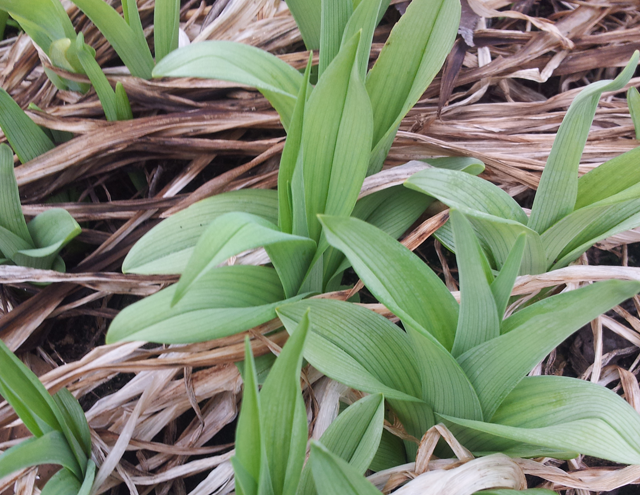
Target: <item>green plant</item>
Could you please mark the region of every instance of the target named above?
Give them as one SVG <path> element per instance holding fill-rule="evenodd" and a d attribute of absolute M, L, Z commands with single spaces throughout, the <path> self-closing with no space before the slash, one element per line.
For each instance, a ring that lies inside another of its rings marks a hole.
<path fill-rule="evenodd" d="M 173 52 L 157 66 L 154 74 L 213 77 L 241 82 L 258 87 L 277 109 L 288 132 L 278 175 L 278 191 L 241 191 L 223 194 L 200 202 L 161 223 L 136 244 L 123 263 L 123 271 L 134 273 L 182 273 L 179 283 L 125 309 L 112 323 L 107 338 L 109 342 L 126 339 L 166 342 L 190 342 L 230 335 L 274 318 L 276 305 L 317 292 L 339 289 L 342 273 L 349 265 L 343 255 L 328 246 L 316 215 L 360 216 L 398 237 L 415 221 L 433 199 L 399 187 L 377 193 L 356 202 L 363 182 L 379 154 L 383 142 L 394 136 L 399 122 L 433 78 L 453 43 L 460 7 L 457 0 L 438 0 L 435 10 L 432 0 L 415 0 L 392 32 L 375 66 L 364 80 L 372 33 L 384 4 L 377 0 L 362 0 L 345 26 L 340 49 L 321 75 L 315 88 L 310 85 L 310 62 L 304 76 L 274 56 L 253 47 L 226 42 L 199 43 Z M 238 266 L 214 268 L 232 256 L 263 245 L 274 267 Z M 439 166 L 465 167 L 478 161 L 443 160 L 436 162 Z M 401 70 L 411 76 L 399 85 L 395 74 Z M 417 57 L 412 46 L 416 41 L 426 48 Z M 175 324 L 189 328 L 188 332 L 175 333 Z M 426 28 L 416 31 L 414 23 L 422 23 Z M 375 163 L 374 171 L 380 170 L 381 161 Z"/>
<path fill-rule="evenodd" d="M 47 483 L 41 493 L 45 495 L 71 494 L 88 495 L 92 487 L 96 467 L 91 458 L 91 440 L 90 431 L 83 410 L 77 401 L 67 389 L 62 389 L 52 397 L 37 378 L 0 340 L 0 394 L 13 408 L 33 436 L 0 454 L 0 479 L 23 468 L 44 464 L 56 464 L 63 467 Z"/>
<path fill-rule="evenodd" d="M 560 127 L 542 175 L 529 218 L 515 201 L 501 189 L 487 181 L 454 171 L 430 169 L 415 174 L 404 184 L 409 188 L 427 194 L 464 213 L 474 226 L 493 268 L 500 270 L 519 235 L 526 234 L 526 245 L 521 274 L 535 274 L 566 266 L 600 240 L 640 225 L 640 176 L 637 165 L 640 148 L 632 150 L 603 164 L 578 179 L 578 166 L 601 92 L 619 90 L 630 80 L 638 63 L 637 51 L 626 67 L 614 81 L 600 81 L 587 86 L 572 103 Z M 446 226 L 435 235 L 451 249 L 456 250 L 450 227 Z"/>
<path fill-rule="evenodd" d="M 406 333 L 386 319 L 358 305 L 328 300 L 307 300 L 279 307 L 276 312 L 291 333 L 307 310 L 311 325 L 304 357 L 323 374 L 354 388 L 371 393 L 383 392 L 407 431 L 418 438 L 435 423 L 443 420 L 461 443 L 479 456 L 495 451 L 523 457 L 547 456 L 566 458 L 581 453 L 629 464 L 640 463 L 640 417 L 622 398 L 605 388 L 592 383 L 566 377 L 548 376 L 526 377 L 533 367 L 567 337 L 603 312 L 640 292 L 639 282 L 608 281 L 549 297 L 502 319 L 524 253 L 525 234 L 519 236 L 501 271 L 495 277 L 466 216 L 452 209 L 451 218 L 460 275 L 461 300 L 460 307 L 443 283 L 418 257 L 379 229 L 353 218 L 321 217 L 329 243 L 344 252 L 372 294 L 402 320 Z M 415 454 L 415 445 L 407 444 L 409 457 Z M 406 460 L 400 456 L 394 463 L 401 464 Z"/>
<path fill-rule="evenodd" d="M 64 246 L 80 233 L 81 228 L 73 218 L 66 210 L 59 208 L 52 208 L 38 215 L 27 224 L 22 213 L 18 187 L 14 173 L 12 150 L 4 143 L 0 147 L 0 264 L 13 264 L 36 268 L 65 271 L 65 265 L 59 253 Z"/>
<path fill-rule="evenodd" d="M 245 341 L 244 382 L 243 401 L 236 434 L 236 453 L 232 460 L 235 473 L 237 494 L 246 495 L 269 494 L 278 495 L 291 494 L 310 495 L 327 493 L 349 493 L 336 490 L 334 471 L 358 479 L 359 483 L 369 484 L 374 493 L 378 493 L 362 476 L 371 463 L 379 444 L 383 429 L 384 402 L 381 394 L 370 395 L 353 404 L 340 414 L 324 433 L 318 443 L 312 444 L 309 462 L 303 469 L 307 444 L 307 414 L 300 388 L 300 375 L 303 350 L 309 325 L 307 316 L 303 315 L 295 333 L 289 340 L 276 360 L 259 394 L 256 369 L 248 337 Z"/>

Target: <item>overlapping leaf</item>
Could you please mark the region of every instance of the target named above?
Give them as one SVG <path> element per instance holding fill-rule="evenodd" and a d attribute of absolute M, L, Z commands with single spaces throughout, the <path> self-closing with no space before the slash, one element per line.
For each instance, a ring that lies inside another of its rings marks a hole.
<path fill-rule="evenodd" d="M 157 63 L 168 54 L 178 48 L 179 36 L 180 4 L 180 0 L 156 0 L 154 6 L 154 37 L 155 59 Z"/>

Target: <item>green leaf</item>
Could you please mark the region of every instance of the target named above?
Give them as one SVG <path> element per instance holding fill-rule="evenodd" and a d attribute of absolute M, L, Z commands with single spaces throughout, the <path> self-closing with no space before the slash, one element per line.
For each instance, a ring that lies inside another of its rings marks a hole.
<path fill-rule="evenodd" d="M 353 3 L 350 1 L 338 0 L 321 0 L 321 16 L 320 47 L 318 77 L 320 78 L 326 69 L 339 52 L 344 31 L 348 21 L 353 13 Z"/>
<path fill-rule="evenodd" d="M 304 190 L 309 237 L 319 242 L 321 227 L 316 216 L 322 213 L 339 216 L 349 216 L 356 202 L 368 168 L 368 154 L 371 147 L 372 117 L 369 99 L 358 74 L 355 59 L 359 39 L 359 34 L 346 44 L 323 75 L 310 97 L 306 111 L 302 138 Z"/>
<path fill-rule="evenodd" d="M 578 192 L 578 168 L 582 154 L 601 94 L 606 91 L 620 90 L 632 77 L 638 63 L 639 53 L 635 52 L 629 63 L 614 81 L 604 80 L 591 84 L 580 93 L 572 103 L 559 129 L 541 178 L 531 211 L 529 226 L 541 234 L 562 218 L 574 210 Z"/>
<path fill-rule="evenodd" d="M 133 119 L 133 116 L 129 100 L 126 92 L 122 83 L 118 81 L 115 88 L 115 94 L 116 112 L 118 120 L 129 120 Z"/>
<path fill-rule="evenodd" d="M 442 157 L 440 158 L 435 158 L 423 159 L 422 161 L 434 167 L 445 169 L 462 171 L 474 176 L 481 174 L 485 170 L 485 166 L 482 161 L 472 157 Z"/>
<path fill-rule="evenodd" d="M 401 121 L 422 95 L 440 69 L 450 51 L 455 39 L 460 19 L 460 2 L 456 0 L 418 0 L 412 2 L 393 29 L 388 40 L 368 76 L 366 86 L 372 102 L 374 121 L 373 141 L 374 145 L 372 162 L 369 170 L 369 174 L 379 171 Z"/>
<path fill-rule="evenodd" d="M 72 472 L 65 468 L 63 468 L 54 475 L 46 484 L 41 492 L 41 495 L 76 495 L 82 487 L 81 483 Z"/>
<path fill-rule="evenodd" d="M 137 242 L 124 260 L 122 269 L 124 273 L 152 274 L 163 274 L 182 273 L 199 238 L 213 220 L 227 212 L 244 212 L 260 216 L 273 223 L 277 222 L 277 193 L 271 190 L 251 189 L 230 192 L 217 195 L 198 202 L 168 218 L 152 229 Z"/>
<path fill-rule="evenodd" d="M 385 429 L 382 433 L 380 444 L 374 458 L 369 467 L 372 471 L 376 472 L 395 467 L 404 464 L 408 462 L 404 446 L 402 440 Z"/>
<path fill-rule="evenodd" d="M 79 491 L 78 490 L 77 495 L 90 495 L 93 485 L 95 477 L 96 471 L 96 466 L 94 462 L 90 459 L 87 461 L 87 465 L 84 479 Z"/>
<path fill-rule="evenodd" d="M 509 394 L 528 372 L 554 348 L 574 332 L 599 315 L 625 300 L 633 296 L 640 291 L 640 283 L 612 280 L 593 284 L 583 288 L 554 296 L 534 304 L 518 312 L 503 322 L 502 329 L 502 336 L 475 347 L 459 357 L 458 361 L 473 385 L 481 402 L 485 419 L 490 419 L 505 397 Z"/>
<path fill-rule="evenodd" d="M 14 174 L 13 155 L 10 149 L 5 143 L 0 146 L 0 226 L 21 239 L 27 246 L 33 247 L 33 242 L 23 215 L 17 182 Z M 7 257 L 11 254 L 6 252 Z"/>
<path fill-rule="evenodd" d="M 410 177 L 405 183 L 405 187 L 433 196 L 451 208 L 462 209 L 469 209 L 506 219 L 513 220 L 527 226 L 527 216 L 517 202 L 504 191 L 490 182 L 459 170 L 450 170 L 442 168 L 430 168 L 419 172 Z"/>
<path fill-rule="evenodd" d="M 304 76 L 304 81 L 300 89 L 295 105 L 285 144 L 280 161 L 278 176 L 278 225 L 283 233 L 293 233 L 293 195 L 292 191 L 294 170 L 301 157 L 301 148 L 302 132 L 305 109 L 308 93 L 313 56 L 310 54 Z M 298 215 L 302 217 L 303 203 L 302 209 L 298 208 Z"/>
<path fill-rule="evenodd" d="M 381 493 L 356 470 L 345 461 L 331 452 L 320 444 L 316 442 L 311 442 L 311 455 L 309 461 L 311 465 L 314 479 L 319 495 L 333 495 L 337 494 L 346 495 L 378 495 Z"/>
<path fill-rule="evenodd" d="M 630 87 L 627 93 L 627 101 L 629 109 L 630 114 L 634 125 L 635 131 L 636 140 L 640 140 L 640 94 L 636 87 Z"/>
<path fill-rule="evenodd" d="M 178 48 L 179 34 L 180 8 L 180 0 L 156 0 L 154 10 L 154 42 L 156 63 L 165 57 L 169 53 Z"/>
<path fill-rule="evenodd" d="M 640 182 L 640 169 L 637 165 L 640 155 L 640 146 L 614 158 L 600 165 L 578 179 L 578 190 L 575 211 L 619 193 L 631 186 Z"/>
<path fill-rule="evenodd" d="M 32 121 L 4 89 L 0 88 L 0 126 L 21 162 L 25 163 L 43 154 L 55 147 L 54 143 L 47 137 L 43 130 Z M 6 159 L 3 155 L 2 160 Z"/>
<path fill-rule="evenodd" d="M 638 464 L 640 460 L 640 450 L 637 445 L 640 440 L 640 419 L 636 411 L 620 397 L 606 388 L 590 382 L 567 377 L 547 376 L 526 377 L 505 399 L 490 423 L 483 423 L 448 417 L 451 422 L 504 438 L 560 449 L 569 450 L 625 464 Z"/>
<path fill-rule="evenodd" d="M 491 284 L 491 290 L 493 294 L 500 322 L 503 317 L 509 301 L 514 284 L 519 272 L 523 258 L 526 241 L 526 234 L 523 233 L 518 236 L 501 270 L 494 280 Z"/>
<path fill-rule="evenodd" d="M 131 1 L 127 6 L 123 1 L 123 11 L 128 17 L 128 22 L 124 19 L 108 4 L 101 0 L 72 0 L 75 5 L 84 12 L 87 17 L 92 21 L 109 42 L 133 75 L 145 79 L 151 79 L 154 62 L 142 30 L 135 0 Z"/>
<path fill-rule="evenodd" d="M 267 378 L 260 394 L 261 420 L 260 426 L 274 494 L 291 495 L 295 494 L 301 475 L 304 462 L 307 439 L 307 415 L 301 392 L 300 379 L 303 351 L 309 325 L 308 315 L 305 314 L 294 332 L 280 354 Z"/>
<path fill-rule="evenodd" d="M 348 257 L 357 273 L 376 298 L 407 323 L 417 328 L 422 328 L 434 337 L 447 349 L 452 348 L 457 320 L 458 304 L 443 283 L 432 270 L 410 251 L 382 231 L 357 219 L 330 217 L 321 217 L 327 239 L 331 245 L 339 249 Z"/>
<path fill-rule="evenodd" d="M 55 464 L 60 465 L 68 469 L 79 479 L 83 479 L 82 471 L 69 447 L 64 435 L 58 431 L 50 431 L 42 436 L 26 440 L 4 452 L 0 457 L 0 478 L 7 476 L 13 472 L 28 467 L 43 464 Z"/>
<path fill-rule="evenodd" d="M 457 247 L 456 258 L 458 264 L 461 296 L 460 310 L 454 343 L 451 353 L 455 357 L 478 345 L 488 341 L 500 335 L 500 321 L 494 297 L 490 285 L 494 278 L 487 260 L 470 223 L 458 210 L 451 210 L 450 215 L 453 228 L 455 243 Z"/>
<path fill-rule="evenodd" d="M 337 381 L 356 389 L 371 393 L 383 393 L 387 399 L 397 399 L 407 401 L 418 401 L 422 391 L 413 350 L 406 334 L 383 317 L 359 306 L 348 303 L 325 299 L 311 299 L 292 304 L 282 305 L 277 308 L 278 315 L 289 332 L 293 332 L 305 313 L 309 309 L 310 330 L 304 358 L 324 374 Z"/>
<path fill-rule="evenodd" d="M 321 16 L 321 0 L 290 0 L 287 4 L 294 18 L 302 36 L 307 50 L 316 50 L 320 48 Z"/>
<path fill-rule="evenodd" d="M 225 214 L 213 220 L 198 240 L 191 257 L 176 287 L 172 304 L 173 306 L 186 295 L 190 287 L 209 271 L 232 256 L 248 250 L 260 247 L 268 247 L 271 260 L 279 275 L 287 297 L 295 296 L 315 252 L 315 243 L 309 239 L 280 232 L 276 225 L 256 215 L 238 212 Z"/>
<path fill-rule="evenodd" d="M 236 453 L 233 459 L 238 487 L 242 487 L 240 494 L 249 495 L 256 494 L 263 454 L 263 446 L 261 440 L 260 417 L 260 405 L 258 394 L 257 378 L 254 359 L 248 335 L 245 339 L 245 368 L 243 377 L 244 385 L 242 405 L 237 427 L 235 441 Z M 237 464 L 241 465 L 243 469 L 236 469 Z"/>
<path fill-rule="evenodd" d="M 383 430 L 384 416 L 384 399 L 381 393 L 364 397 L 342 412 L 323 434 L 320 441 L 329 451 L 346 461 L 360 474 L 364 474 L 376 454 Z M 301 495 L 314 495 L 316 491 L 311 472 L 311 467 L 308 463 L 304 469 L 297 493 Z"/>
<path fill-rule="evenodd" d="M 247 85 L 258 89 L 270 102 L 280 115 L 285 129 L 289 126 L 292 117 L 297 95 L 303 82 L 303 75 L 285 62 L 270 53 L 248 45 L 225 41 L 205 41 L 187 46 L 171 52 L 157 65 L 153 72 L 154 77 L 193 77 L 218 79 Z"/>
<path fill-rule="evenodd" d="M 91 437 L 89 427 L 83 409 L 73 395 L 64 387 L 54 395 L 53 398 L 61 413 L 67 426 L 82 448 L 87 457 L 91 457 Z"/>
<path fill-rule="evenodd" d="M 275 270 L 267 267 L 234 265 L 211 270 L 190 288 L 189 295 L 171 307 L 176 285 L 165 289 L 127 307 L 113 320 L 106 337 L 109 343 L 124 340 L 131 341 L 140 340 L 165 343 L 187 343 L 204 341 L 238 333 L 275 318 L 275 307 L 282 303 L 285 298 L 282 286 Z M 304 296 L 298 296 L 296 300 Z"/>

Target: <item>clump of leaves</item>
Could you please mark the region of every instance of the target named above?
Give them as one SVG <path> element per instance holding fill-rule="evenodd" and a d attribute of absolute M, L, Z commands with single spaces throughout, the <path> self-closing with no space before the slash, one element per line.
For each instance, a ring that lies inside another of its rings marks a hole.
<path fill-rule="evenodd" d="M 136 244 L 123 263 L 123 271 L 143 274 L 182 273 L 181 282 L 123 310 L 111 325 L 106 340 L 148 340 L 158 342 L 193 342 L 230 335 L 274 318 L 276 305 L 317 292 L 338 289 L 348 261 L 327 243 L 316 215 L 358 216 L 398 237 L 415 221 L 433 199 L 399 186 L 356 201 L 367 173 L 378 171 L 402 118 L 420 96 L 439 69 L 454 40 L 460 13 L 459 1 L 453 0 L 415 0 L 393 30 L 374 67 L 366 73 L 373 32 L 387 3 L 380 0 L 362 0 L 351 12 L 346 23 L 325 15 L 321 58 L 326 65 L 315 87 L 310 84 L 311 59 L 303 75 L 273 55 L 246 45 L 227 42 L 203 42 L 172 52 L 155 68 L 154 75 L 212 77 L 244 83 L 258 88 L 277 109 L 288 134 L 281 160 L 277 192 L 253 190 L 228 193 L 204 200 L 158 225 Z M 251 266 L 215 267 L 234 255 L 263 246 L 274 268 Z M 399 83 L 397 73 L 410 75 Z M 176 324 L 189 331 L 175 333 Z M 415 50 L 416 43 L 424 49 Z"/>
<path fill-rule="evenodd" d="M 65 271 L 65 264 L 59 253 L 65 245 L 81 232 L 80 226 L 66 210 L 59 208 L 52 208 L 40 214 L 27 223 L 22 213 L 18 187 L 14 172 L 12 150 L 5 144 L 1 144 L 0 149 L 0 264 L 12 264 L 43 269 L 53 269 L 59 271 Z"/>
<path fill-rule="evenodd" d="M 354 388 L 372 393 L 383 392 L 407 431 L 418 438 L 436 422 L 443 421 L 462 444 L 478 455 L 496 452 L 525 457 L 550 456 L 567 459 L 581 453 L 623 463 L 640 463 L 640 416 L 622 398 L 602 386 L 572 378 L 552 376 L 527 377 L 532 368 L 567 337 L 603 312 L 640 292 L 640 282 L 606 281 L 544 299 L 503 319 L 511 291 L 525 252 L 526 233 L 518 236 L 499 273 L 494 275 L 469 220 L 462 212 L 452 209 L 451 220 L 460 276 L 461 298 L 460 306 L 434 272 L 408 249 L 373 226 L 353 218 L 321 217 L 329 243 L 344 252 L 371 293 L 401 319 L 406 332 L 377 314 L 353 304 L 327 300 L 311 300 L 278 307 L 278 314 L 289 331 L 293 333 L 303 314 L 310 309 L 310 332 L 304 358 L 324 374 Z M 415 445 L 406 444 L 409 458 L 415 453 Z M 400 465 L 407 460 L 399 454 L 393 462 Z"/>
<path fill-rule="evenodd" d="M 255 363 L 248 338 L 245 342 L 244 381 L 243 401 L 236 434 L 236 454 L 232 459 L 235 474 L 237 494 L 246 495 L 270 494 L 274 495 L 297 494 L 304 495 L 346 493 L 380 493 L 362 476 L 375 456 L 383 430 L 384 402 L 381 393 L 367 396 L 345 409 L 324 433 L 318 442 L 312 444 L 309 461 L 303 469 L 307 447 L 307 415 L 300 387 L 300 375 L 303 351 L 309 326 L 307 315 L 303 315 L 295 333 L 289 340 L 276 360 L 259 393 Z M 356 486 L 365 485 L 365 491 L 345 491 L 341 489 L 344 478 L 356 480 Z"/>
<path fill-rule="evenodd" d="M 81 407 L 77 401 L 67 389 L 62 389 L 52 397 L 34 374 L 0 341 L 0 394 L 14 409 L 33 436 L 0 454 L 0 479 L 23 468 L 44 464 L 55 464 L 63 467 L 47 483 L 41 493 L 45 495 L 66 494 L 88 495 L 92 487 L 96 467 L 91 458 L 91 440 L 89 427 Z"/>
<path fill-rule="evenodd" d="M 503 266 L 519 235 L 524 234 L 526 238 L 524 259 L 521 274 L 535 274 L 566 266 L 600 240 L 620 232 L 640 226 L 640 174 L 637 164 L 640 148 L 632 150 L 603 164 L 578 179 L 578 167 L 601 92 L 620 90 L 630 80 L 638 63 L 639 56 L 637 51 L 629 63 L 614 81 L 600 81 L 587 86 L 572 103 L 560 127 L 542 175 L 530 216 L 506 193 L 490 182 L 455 171 L 430 169 L 415 174 L 405 184 L 408 188 L 425 193 L 462 212 L 468 217 L 478 235 L 492 267 L 498 270 Z M 457 249 L 449 227 L 445 226 L 436 233 L 440 240 L 452 250 Z"/>

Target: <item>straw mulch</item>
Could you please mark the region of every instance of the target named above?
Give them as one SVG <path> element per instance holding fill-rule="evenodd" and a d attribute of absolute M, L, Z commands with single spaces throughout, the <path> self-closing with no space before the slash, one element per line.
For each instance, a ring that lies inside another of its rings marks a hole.
<path fill-rule="evenodd" d="M 126 305 L 176 281 L 175 277 L 121 275 L 119 266 L 131 246 L 157 222 L 203 198 L 229 190 L 274 187 L 284 134 L 276 114 L 258 92 L 217 81 L 186 79 L 144 81 L 128 76 L 110 46 L 81 12 L 63 1 L 112 81 L 121 81 L 130 95 L 135 121 L 106 123 L 96 96 L 57 91 L 43 73 L 47 63 L 24 33 L 0 42 L 0 83 L 24 109 L 31 101 L 43 110 L 27 112 L 39 124 L 76 135 L 71 141 L 15 169 L 27 218 L 54 206 L 63 206 L 85 227 L 80 237 L 84 249 L 67 252 L 68 274 L 0 266 L 0 337 L 34 369 L 52 392 L 67 386 L 83 403 L 92 430 L 96 457 L 115 468 L 104 487 L 112 493 L 229 493 L 234 489 L 230 458 L 242 381 L 233 362 L 241 359 L 244 334 L 188 346 L 163 346 L 138 343 L 104 346 L 104 335 L 112 318 Z M 477 157 L 488 165 L 484 175 L 528 206 L 556 132 L 573 97 L 589 82 L 614 76 L 640 45 L 640 15 L 633 0 L 594 1 L 522 0 L 506 15 L 507 0 L 472 1 L 476 14 L 466 5 L 461 36 L 441 73 L 403 123 L 381 176 L 368 179 L 363 194 L 401 182 L 414 167 L 392 168 L 418 158 L 459 155 Z M 637 380 L 640 340 L 639 300 L 600 318 L 556 350 L 532 373 L 569 374 L 616 388 L 640 413 L 640 391 Z M 182 25 L 192 42 L 211 39 L 239 40 L 275 53 L 297 68 L 303 67 L 308 57 L 292 17 L 280 0 L 187 1 L 181 9 Z M 629 244 L 640 240 L 640 233 L 630 232 L 608 240 L 583 258 L 581 265 L 518 280 L 516 294 L 534 294 L 544 287 L 577 285 L 608 278 L 640 279 L 639 251 Z M 591 458 L 563 463 L 546 459 L 516 461 L 533 485 L 579 494 L 611 491 L 640 479 L 640 467 L 610 466 Z M 623 91 L 603 96 L 581 164 L 582 173 L 638 145 Z M 307 368 L 305 394 L 316 437 L 335 414 L 338 399 L 354 400 L 354 393 Z M 410 249 L 419 249 L 455 291 L 455 267 L 430 236 L 446 219 L 446 211 L 417 224 L 402 240 Z M 424 460 L 372 478 L 386 493 L 423 472 L 469 461 L 460 447 L 462 460 Z M 0 481 L 0 493 L 33 494 L 52 470 L 27 470 Z M 0 409 L 0 451 L 14 444 L 27 433 L 5 402 Z M 279 327 L 275 321 L 250 331 L 255 355 L 278 351 L 287 338 L 282 331 L 266 338 L 263 334 Z M 375 36 L 372 63 L 405 4 L 394 0 Z M 54 193 L 74 189 L 84 201 L 52 204 L 44 201 Z M 139 0 L 143 25 L 151 27 L 153 0 Z M 138 194 L 128 174 L 142 176 L 149 186 Z M 56 283 L 41 288 L 26 284 L 26 280 Z M 432 431 L 422 442 L 430 442 L 443 431 Z M 371 303 L 371 308 L 391 317 L 383 307 Z M 345 299 L 351 294 L 338 293 L 328 296 Z"/>

